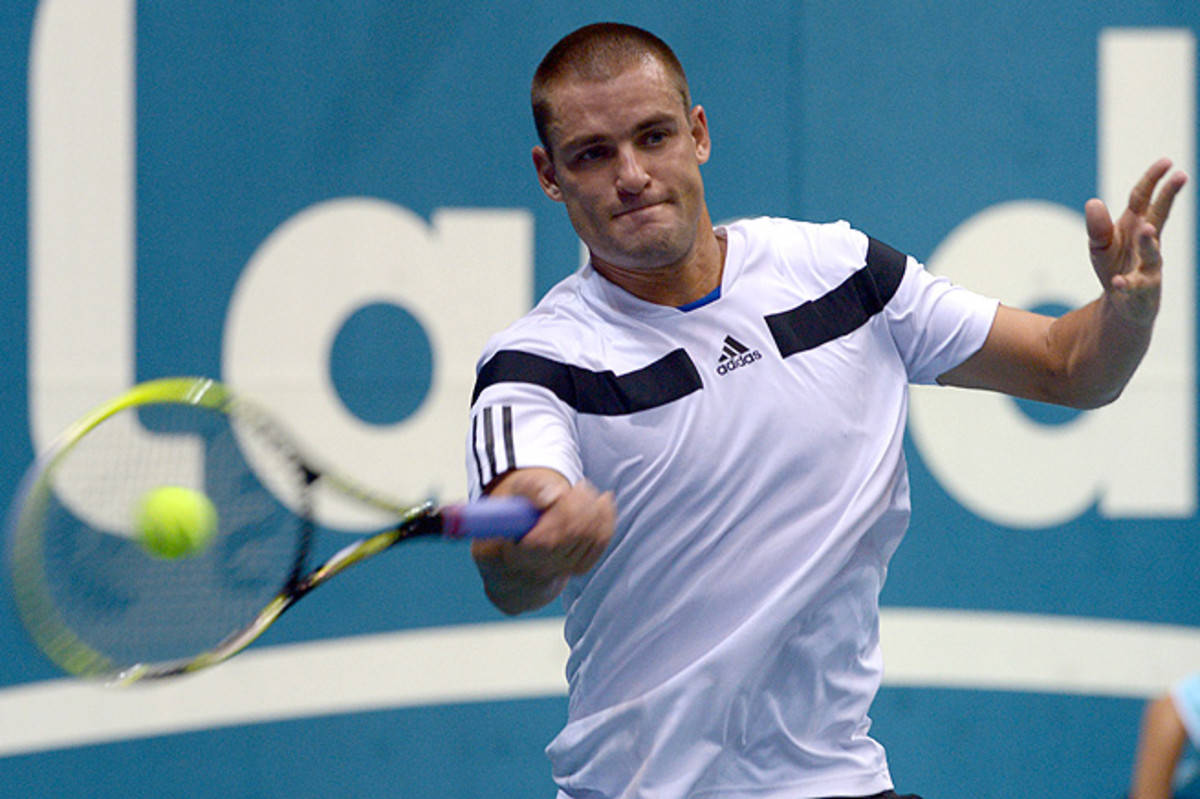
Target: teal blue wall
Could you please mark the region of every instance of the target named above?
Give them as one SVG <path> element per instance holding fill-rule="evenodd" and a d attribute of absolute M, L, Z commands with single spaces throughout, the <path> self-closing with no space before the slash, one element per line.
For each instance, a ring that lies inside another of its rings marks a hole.
<path fill-rule="evenodd" d="M 571 4 L 361 0 L 273 3 L 169 1 L 137 4 L 135 37 L 135 286 L 132 374 L 138 379 L 183 373 L 230 376 L 226 322 L 244 270 L 267 239 L 297 214 L 335 197 L 373 198 L 428 221 L 445 208 L 516 209 L 528 216 L 534 297 L 578 265 L 578 245 L 560 208 L 542 197 L 531 170 L 527 80 L 544 50 L 570 28 L 597 19 L 619 19 L 652 28 L 676 48 L 710 120 L 715 152 L 704 174 L 714 219 L 767 214 L 826 220 L 842 218 L 924 261 L 966 219 L 1002 202 L 1037 199 L 1078 211 L 1098 187 L 1097 41 L 1106 28 L 1169 28 L 1200 33 L 1200 6 L 1193 2 L 1042 0 L 1036 3 L 812 2 L 678 3 L 610 0 L 583 14 Z M 561 724 L 566 699 L 552 690 L 541 696 L 372 709 L 75 744 L 51 743 L 0 758 L 0 793 L 30 797 L 195 796 L 526 797 L 554 795 L 542 750 Z M 1193 509 L 1113 513 L 1100 500 L 1065 519 L 1026 525 L 989 517 L 958 497 L 910 439 L 915 525 L 895 559 L 883 600 L 888 607 L 983 611 L 1130 623 L 1134 629 L 1167 628 L 1184 639 L 1200 625 L 1200 595 L 1195 586 L 1200 534 Z M 924 667 L 930 679 L 885 684 L 872 716 L 900 787 L 929 797 L 1117 797 L 1127 781 L 1140 705 L 1154 688 L 1139 682 L 1100 692 L 1083 685 L 1009 687 L 938 680 L 935 662 Z M 0 278 L 5 310 L 0 318 L 1 496 L 10 497 L 37 444 L 30 421 L 32 246 L 31 114 L 35 19 L 60 2 L 10 1 L 0 11 Z M 484 601 L 463 548 L 422 546 L 377 563 L 301 606 L 258 647 L 502 620 Z M 20 729 L 19 691 L 58 677 L 26 642 L 9 606 L 0 604 L 0 726 Z M 415 406 L 349 378 L 363 365 L 333 352 L 320 379 L 336 387 L 350 413 L 387 419 L 389 404 Z M 417 307 L 412 351 L 426 386 L 433 366 L 419 329 L 425 314 L 443 314 L 468 328 L 471 310 Z M 1195 219 L 1178 227 L 1193 266 Z M 1178 385 L 1195 409 L 1194 363 Z M 1187 442 L 1195 474 L 1195 423 L 1175 429 Z M 419 495 L 431 487 L 404 472 L 405 489 Z M 1199 662 L 1158 664 L 1162 675 L 1200 666 Z M 396 341 L 372 341 L 369 325 L 353 334 L 392 352 Z M 377 386 L 400 392 L 394 374 L 380 374 Z M 1173 417 L 1128 420 L 1130 424 L 1175 424 Z M 1073 269 L 1088 271 L 1082 239 Z M 461 431 L 447 430 L 445 446 L 458 448 Z M 1195 77 L 1183 90 L 1194 109 Z"/>

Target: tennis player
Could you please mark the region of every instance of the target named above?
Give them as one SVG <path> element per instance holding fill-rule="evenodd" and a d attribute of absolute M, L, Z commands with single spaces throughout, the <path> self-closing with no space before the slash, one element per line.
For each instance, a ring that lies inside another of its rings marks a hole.
<path fill-rule="evenodd" d="M 1117 398 L 1148 346 L 1160 296 L 1159 234 L 1185 177 L 1160 160 L 1144 174 L 1115 224 L 1099 199 L 1086 204 L 1087 244 L 1102 289 L 1097 300 L 1056 320 L 1004 306 L 928 274 L 918 262 L 842 222 L 822 225 L 767 217 L 713 227 L 700 174 L 712 148 L 705 110 L 692 102 L 683 69 L 666 43 L 635 27 L 601 23 L 576 30 L 552 47 L 536 71 L 531 96 L 540 143 L 532 150 L 537 179 L 548 199 L 561 202 L 591 261 L 552 289 L 528 315 L 491 339 L 480 359 L 471 414 L 467 457 L 472 494 L 525 494 L 546 512 L 520 544 L 489 541 L 471 547 L 488 595 L 501 610 L 518 614 L 562 597 L 568 645 L 568 723 L 547 749 L 560 799 L 786 799 L 895 796 L 883 748 L 870 737 L 868 712 L 881 680 L 878 597 L 888 565 L 909 520 L 909 492 L 902 444 L 909 383 L 944 383 L 1090 409 Z"/>
<path fill-rule="evenodd" d="M 1130 799 L 1180 799 L 1184 796 L 1200 797 L 1200 671 L 1177 682 L 1169 692 L 1148 703 L 1144 711 L 1137 749 Z"/>

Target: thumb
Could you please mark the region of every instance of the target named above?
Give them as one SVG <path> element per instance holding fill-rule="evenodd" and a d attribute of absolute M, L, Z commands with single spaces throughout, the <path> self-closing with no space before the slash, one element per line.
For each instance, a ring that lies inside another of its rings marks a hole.
<path fill-rule="evenodd" d="M 1114 225 L 1105 204 L 1100 199 L 1092 199 L 1085 206 L 1085 220 L 1090 249 L 1093 253 L 1107 249 L 1112 243 L 1114 232 Z"/>

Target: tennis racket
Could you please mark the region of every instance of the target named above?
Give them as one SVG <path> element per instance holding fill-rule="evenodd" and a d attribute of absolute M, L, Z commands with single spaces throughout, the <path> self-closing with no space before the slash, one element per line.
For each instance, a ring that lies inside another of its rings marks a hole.
<path fill-rule="evenodd" d="M 32 465 L 15 496 L 8 518 L 12 587 L 20 617 L 36 645 L 65 672 L 121 685 L 182 675 L 219 664 L 246 648 L 300 598 L 351 566 L 409 539 L 431 536 L 519 538 L 535 524 L 539 513 L 526 501 L 514 498 L 484 499 L 474 503 L 437 507 L 431 501 L 413 506 L 383 496 L 308 460 L 290 434 L 264 410 L 216 381 L 200 378 L 167 378 L 138 385 L 78 420 Z M 167 484 L 205 493 L 216 511 L 215 531 L 201 551 L 169 559 L 152 555 L 139 539 L 134 510 L 142 497 Z M 314 566 L 315 504 L 329 490 L 386 515 L 387 526 L 346 546 Z"/>

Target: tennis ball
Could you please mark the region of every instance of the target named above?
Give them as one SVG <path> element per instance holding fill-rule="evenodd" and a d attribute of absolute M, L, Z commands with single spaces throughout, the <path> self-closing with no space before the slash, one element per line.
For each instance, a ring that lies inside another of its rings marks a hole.
<path fill-rule="evenodd" d="M 218 516 L 212 501 L 202 492 L 180 486 L 164 485 L 146 492 L 139 501 L 135 517 L 135 528 L 138 541 L 149 554 L 164 559 L 173 559 L 194 555 L 209 547 L 217 528 Z"/>

